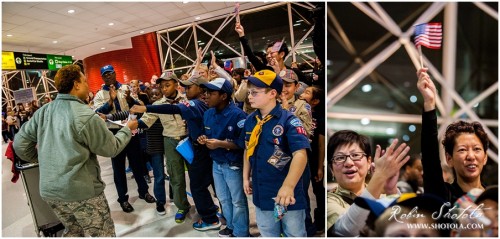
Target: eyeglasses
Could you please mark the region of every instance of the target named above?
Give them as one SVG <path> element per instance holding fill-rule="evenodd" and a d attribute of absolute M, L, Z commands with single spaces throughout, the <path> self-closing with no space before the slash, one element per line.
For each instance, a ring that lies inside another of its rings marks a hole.
<path fill-rule="evenodd" d="M 253 90 L 248 90 L 247 95 L 252 95 L 252 97 L 256 97 L 259 93 L 264 93 L 265 91 L 266 90 L 261 91 Z"/>
<path fill-rule="evenodd" d="M 356 153 L 346 154 L 348 155 L 341 154 L 334 156 L 333 155 L 332 161 L 335 163 L 339 164 L 344 163 L 347 159 L 348 157 L 351 158 L 352 161 L 359 161 L 365 156 L 367 156 L 368 155 L 362 152 L 354 152 Z"/>

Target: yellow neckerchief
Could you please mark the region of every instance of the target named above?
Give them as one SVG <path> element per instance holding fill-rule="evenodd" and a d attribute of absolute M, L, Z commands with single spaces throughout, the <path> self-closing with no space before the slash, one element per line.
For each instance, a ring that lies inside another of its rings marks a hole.
<path fill-rule="evenodd" d="M 247 153 L 246 158 L 247 160 L 253 155 L 254 151 L 259 139 L 259 137 L 262 131 L 262 125 L 271 119 L 272 119 L 272 116 L 273 115 L 269 114 L 266 116 L 261 120 L 258 115 L 255 116 L 257 121 L 257 123 L 252 131 L 247 148 Z"/>

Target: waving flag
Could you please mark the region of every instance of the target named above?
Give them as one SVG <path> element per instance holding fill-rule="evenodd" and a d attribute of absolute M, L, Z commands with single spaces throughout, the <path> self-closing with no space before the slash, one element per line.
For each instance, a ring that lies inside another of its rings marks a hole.
<path fill-rule="evenodd" d="M 422 46 L 432 49 L 440 49 L 441 47 L 442 35 L 442 27 L 441 23 L 424 23 L 415 26 L 415 47 Z"/>
<path fill-rule="evenodd" d="M 240 4 L 238 3 L 236 3 L 235 6 L 233 14 L 234 13 L 236 17 L 236 22 L 238 23 L 240 22 L 240 18 L 239 14 L 240 10 Z"/>

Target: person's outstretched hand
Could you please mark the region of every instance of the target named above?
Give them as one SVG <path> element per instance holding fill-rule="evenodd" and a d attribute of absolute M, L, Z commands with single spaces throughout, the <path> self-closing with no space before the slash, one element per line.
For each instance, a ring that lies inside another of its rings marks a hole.
<path fill-rule="evenodd" d="M 420 92 L 421 93 L 424 100 L 424 110 L 427 112 L 435 109 L 436 105 L 437 90 L 433 82 L 430 77 L 427 73 L 428 68 L 422 68 L 417 71 L 418 82 L 417 80 L 417 87 Z"/>
<path fill-rule="evenodd" d="M 245 36 L 244 29 L 242 25 L 240 25 L 242 24 L 238 22 L 237 24 L 236 22 L 235 30 L 238 34 L 240 38 L 241 37 Z"/>

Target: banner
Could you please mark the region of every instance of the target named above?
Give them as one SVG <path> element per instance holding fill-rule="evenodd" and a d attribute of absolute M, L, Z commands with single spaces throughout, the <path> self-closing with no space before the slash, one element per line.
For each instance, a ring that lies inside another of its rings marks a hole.
<path fill-rule="evenodd" d="M 26 89 L 21 89 L 14 91 L 13 92 L 14 97 L 16 104 L 19 103 L 27 103 L 32 101 L 35 99 L 34 94 L 34 88 L 24 88 Z"/>

